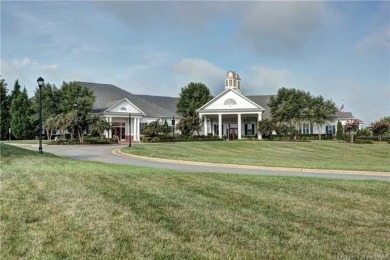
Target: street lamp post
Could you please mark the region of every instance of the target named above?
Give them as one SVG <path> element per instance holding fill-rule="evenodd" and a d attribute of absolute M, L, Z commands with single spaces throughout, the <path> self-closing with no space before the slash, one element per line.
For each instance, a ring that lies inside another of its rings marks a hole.
<path fill-rule="evenodd" d="M 173 131 L 172 129 L 173 139 L 173 143 L 175 143 L 175 119 L 173 115 L 172 123 Z"/>
<path fill-rule="evenodd" d="M 129 113 L 129 147 L 131 147 L 131 113 Z"/>
<path fill-rule="evenodd" d="M 40 76 L 37 80 L 39 88 L 39 153 L 43 153 L 42 148 L 42 87 L 44 84 L 44 79 L 41 77 Z"/>

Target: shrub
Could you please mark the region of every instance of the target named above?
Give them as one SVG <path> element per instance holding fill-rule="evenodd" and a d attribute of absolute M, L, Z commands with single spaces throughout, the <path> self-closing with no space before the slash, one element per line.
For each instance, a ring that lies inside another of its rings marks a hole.
<path fill-rule="evenodd" d="M 145 143 L 149 143 L 149 142 L 151 138 L 147 136 L 143 136 L 145 137 L 142 137 L 142 142 Z"/>
<path fill-rule="evenodd" d="M 161 141 L 160 140 L 160 138 L 158 137 L 153 137 L 150 141 L 153 143 Z"/>
<path fill-rule="evenodd" d="M 89 136 L 84 138 L 84 143 L 91 144 L 111 144 L 118 143 L 118 140 L 115 138 L 111 138 L 91 137 Z"/>
<path fill-rule="evenodd" d="M 371 140 L 357 139 L 355 141 L 356 144 L 373 144 L 373 141 Z"/>

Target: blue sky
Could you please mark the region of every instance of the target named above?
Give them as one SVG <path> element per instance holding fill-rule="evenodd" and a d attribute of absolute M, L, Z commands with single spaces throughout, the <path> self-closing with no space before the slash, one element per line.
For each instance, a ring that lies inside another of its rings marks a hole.
<path fill-rule="evenodd" d="M 113 84 L 136 94 L 178 96 L 182 88 L 190 82 L 203 82 L 209 87 L 213 95 L 218 95 L 223 89 L 226 71 L 235 70 L 240 76 L 243 95 L 275 94 L 280 87 L 301 89 L 334 101 L 339 107 L 344 103 L 345 111 L 350 111 L 368 124 L 390 114 L 390 2 L 225 2 L 156 2 L 100 1 L 1 1 L 1 77 L 5 79 L 11 90 L 16 79 L 26 87 L 31 97 L 36 87 L 36 80 L 40 75 L 48 82 L 61 86 L 62 81 L 83 81 Z"/>

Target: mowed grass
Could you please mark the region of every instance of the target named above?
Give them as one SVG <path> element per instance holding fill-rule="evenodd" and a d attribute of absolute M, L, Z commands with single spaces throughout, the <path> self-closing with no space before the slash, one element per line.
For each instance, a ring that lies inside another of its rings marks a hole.
<path fill-rule="evenodd" d="M 334 141 L 292 142 L 262 141 L 230 141 L 228 142 L 188 142 L 174 143 L 144 144 L 122 149 L 123 152 L 144 156 L 162 158 L 181 160 L 234 164 L 263 166 L 308 168 L 329 169 L 354 170 L 385 171 L 390 172 L 390 145 L 386 143 L 366 144 L 353 144 Z"/>
<path fill-rule="evenodd" d="M 321 258 L 364 259 L 387 259 L 390 255 L 390 182 L 340 180 L 288 177 L 217 174 L 193 174 L 163 170 L 77 161 L 34 152 L 1 144 L 0 233 L 1 244 L 0 259 L 15 259 L 24 258 L 47 259 L 67 258 L 76 259 L 243 259 L 317 259 Z"/>

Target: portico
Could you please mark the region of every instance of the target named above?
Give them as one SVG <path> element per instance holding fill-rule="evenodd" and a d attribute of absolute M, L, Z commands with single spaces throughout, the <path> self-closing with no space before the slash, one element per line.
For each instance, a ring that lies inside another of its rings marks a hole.
<path fill-rule="evenodd" d="M 217 135 L 221 138 L 224 138 L 229 140 L 240 139 L 243 137 L 255 137 L 257 133 L 257 122 L 262 120 L 262 112 L 237 112 L 231 111 L 227 112 L 221 111 L 217 111 L 215 112 L 211 112 L 199 113 L 202 119 L 203 124 L 202 127 L 202 133 L 205 135 L 211 134 L 213 135 Z M 261 140 L 261 135 L 257 137 Z"/>
<path fill-rule="evenodd" d="M 260 106 L 241 94 L 240 87 L 240 78 L 235 72 L 228 72 L 225 81 L 225 91 L 197 110 L 198 113 L 202 120 L 203 124 L 202 131 L 204 135 L 210 134 L 217 135 L 221 138 L 225 138 L 229 140 L 240 139 L 243 137 L 252 137 L 257 136 L 259 140 L 263 137 L 257 134 L 257 122 L 262 120 L 262 116 L 265 109 Z"/>
<path fill-rule="evenodd" d="M 114 102 L 114 104 L 105 111 L 105 120 L 112 125 L 112 130 L 105 131 L 105 136 L 108 138 L 116 138 L 120 141 L 128 141 L 131 137 L 131 140 L 136 141 L 140 141 L 140 120 L 144 113 L 138 108 L 128 100 L 126 98 Z"/>

